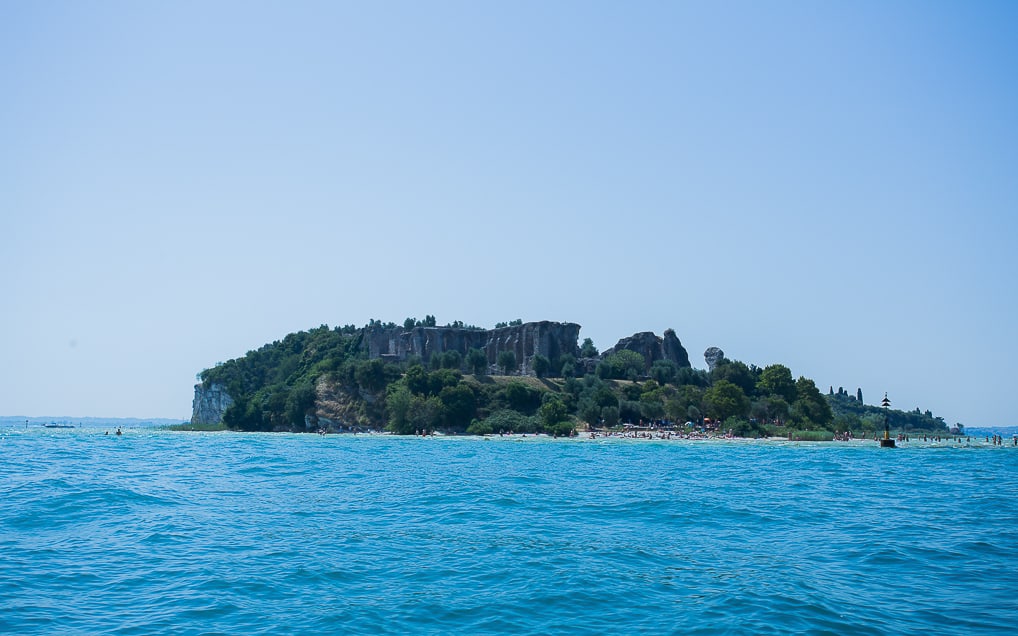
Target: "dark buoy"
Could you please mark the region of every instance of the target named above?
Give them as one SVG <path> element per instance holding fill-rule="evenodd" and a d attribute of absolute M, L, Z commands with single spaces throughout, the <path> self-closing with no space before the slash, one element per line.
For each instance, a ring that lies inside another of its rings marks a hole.
<path fill-rule="evenodd" d="M 880 446 L 882 447 L 895 448 L 895 440 L 890 437 L 887 410 L 891 404 L 886 393 L 882 401 L 882 406 L 885 410 L 885 426 L 884 437 L 880 441 Z"/>

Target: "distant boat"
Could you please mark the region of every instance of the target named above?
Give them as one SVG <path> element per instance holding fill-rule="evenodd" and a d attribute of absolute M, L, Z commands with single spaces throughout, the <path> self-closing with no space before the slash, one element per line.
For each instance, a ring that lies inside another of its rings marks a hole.
<path fill-rule="evenodd" d="M 52 422 L 48 424 L 44 424 L 44 427 L 49 428 L 57 428 L 61 429 L 72 428 L 76 427 L 72 424 L 57 424 L 56 422 Z"/>

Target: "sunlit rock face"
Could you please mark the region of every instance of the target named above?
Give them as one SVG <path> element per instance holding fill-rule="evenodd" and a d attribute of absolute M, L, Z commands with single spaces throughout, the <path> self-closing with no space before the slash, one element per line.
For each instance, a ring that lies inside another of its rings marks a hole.
<path fill-rule="evenodd" d="M 218 424 L 222 421 L 223 414 L 235 402 L 222 385 L 214 383 L 207 387 L 200 383 L 195 385 L 195 393 L 193 401 L 191 425 Z"/>

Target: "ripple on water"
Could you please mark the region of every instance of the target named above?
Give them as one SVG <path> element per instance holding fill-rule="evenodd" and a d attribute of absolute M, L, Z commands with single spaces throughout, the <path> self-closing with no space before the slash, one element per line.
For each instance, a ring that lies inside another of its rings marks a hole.
<path fill-rule="evenodd" d="M 1018 507 L 1014 497 L 1018 450 L 912 448 L 889 454 L 864 445 L 655 443 L 495 438 L 491 440 L 275 435 L 186 435 L 150 433 L 114 439 L 84 435 L 6 435 L 0 447 L 0 550 L 3 554 L 5 586 L 0 586 L 0 633 L 260 633 L 338 631 L 346 633 L 873 633 L 929 632 L 1008 633 L 1018 615 L 1012 592 L 1018 581 L 1012 559 L 1018 540 Z"/>

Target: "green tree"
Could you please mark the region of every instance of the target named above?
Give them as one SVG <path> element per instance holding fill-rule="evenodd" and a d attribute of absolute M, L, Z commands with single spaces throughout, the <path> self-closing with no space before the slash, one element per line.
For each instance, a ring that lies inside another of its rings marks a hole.
<path fill-rule="evenodd" d="M 640 402 L 635 400 L 621 400 L 619 404 L 619 419 L 624 422 L 632 424 L 637 423 L 643 418 L 643 415 L 640 406 Z"/>
<path fill-rule="evenodd" d="M 539 416 L 543 425 L 547 429 L 553 429 L 560 423 L 568 421 L 568 412 L 565 405 L 559 397 L 551 393 L 547 393 L 539 410 Z"/>
<path fill-rule="evenodd" d="M 420 396 L 413 396 L 410 412 L 410 421 L 412 432 L 421 431 L 433 431 L 440 427 L 445 418 L 444 407 L 439 397 L 435 396 L 426 397 Z"/>
<path fill-rule="evenodd" d="M 546 357 L 540 354 L 536 354 L 532 359 L 532 365 L 534 373 L 538 378 L 542 378 L 546 376 L 551 366 L 550 360 Z"/>
<path fill-rule="evenodd" d="M 388 413 L 388 430 L 397 434 L 410 434 L 414 432 L 410 417 L 413 404 L 413 394 L 404 382 L 391 384 L 387 392 L 386 403 L 386 409 Z"/>
<path fill-rule="evenodd" d="M 592 425 L 598 425 L 601 418 L 601 407 L 589 397 L 584 397 L 579 402 L 577 410 L 577 415 L 582 421 Z"/>
<path fill-rule="evenodd" d="M 466 428 L 466 433 L 469 435 L 488 435 L 492 434 L 493 430 L 491 423 L 487 420 L 480 421 L 475 420 Z"/>
<path fill-rule="evenodd" d="M 796 384 L 788 367 L 780 364 L 772 364 L 764 368 L 757 383 L 757 393 L 762 396 L 776 395 L 790 403 L 797 399 Z"/>
<path fill-rule="evenodd" d="M 642 393 L 644 393 L 644 387 L 635 382 L 621 385 L 620 392 L 623 398 L 633 401 L 638 401 Z"/>
<path fill-rule="evenodd" d="M 411 392 L 415 394 L 426 394 L 430 393 L 430 378 L 426 369 L 423 366 L 415 365 L 408 368 L 404 377 L 404 383 Z"/>
<path fill-rule="evenodd" d="M 496 431 L 510 433 L 533 433 L 537 431 L 537 420 L 533 417 L 526 416 L 516 411 L 508 409 L 494 411 L 493 413 L 483 421 L 491 426 L 492 431 Z"/>
<path fill-rule="evenodd" d="M 679 401 L 684 409 L 690 406 L 695 406 L 699 408 L 702 404 L 705 389 L 698 386 L 690 385 L 680 385 L 675 392 L 675 399 Z"/>
<path fill-rule="evenodd" d="M 768 404 L 766 398 L 760 398 L 751 401 L 749 414 L 751 418 L 760 422 L 766 422 L 769 418 Z"/>
<path fill-rule="evenodd" d="M 735 360 L 721 359 L 710 372 L 711 381 L 715 383 L 721 380 L 727 381 L 739 387 L 747 397 L 754 395 L 757 379 L 753 372 L 745 363 Z"/>
<path fill-rule="evenodd" d="M 598 350 L 594 345 L 592 339 L 588 337 L 584 339 L 579 351 L 580 357 L 587 358 L 593 358 L 598 356 Z"/>
<path fill-rule="evenodd" d="M 444 387 L 457 385 L 460 381 L 461 377 L 458 372 L 448 369 L 441 369 L 429 372 L 418 364 L 408 369 L 404 377 L 404 381 L 411 392 L 418 395 L 431 396 L 437 395 Z"/>
<path fill-rule="evenodd" d="M 497 364 L 502 370 L 504 375 L 509 375 L 517 369 L 517 359 L 515 353 L 511 350 L 502 350 L 497 357 Z"/>
<path fill-rule="evenodd" d="M 709 373 L 705 370 L 699 369 L 695 369 L 688 367 L 680 367 L 675 380 L 676 385 L 682 386 L 707 387 L 709 384 Z"/>
<path fill-rule="evenodd" d="M 861 418 L 854 414 L 839 414 L 832 422 L 835 432 L 840 433 L 848 431 L 859 433 L 863 428 L 863 424 Z"/>
<path fill-rule="evenodd" d="M 313 412 L 316 399 L 315 387 L 310 380 L 306 380 L 294 386 L 290 391 L 286 399 L 285 407 L 287 418 L 292 426 L 299 428 L 304 426 L 305 417 Z"/>
<path fill-rule="evenodd" d="M 569 354 L 565 354 L 559 358 L 560 364 L 560 376 L 566 378 L 574 378 L 576 375 L 576 362 L 575 357 Z"/>
<path fill-rule="evenodd" d="M 445 423 L 450 429 L 463 430 L 476 414 L 476 396 L 467 384 L 460 384 L 443 388 L 439 394 L 439 398 L 442 403 Z"/>
<path fill-rule="evenodd" d="M 457 370 L 461 368 L 462 364 L 462 355 L 456 350 L 449 350 L 441 354 L 440 364 L 441 368 Z"/>
<path fill-rule="evenodd" d="M 660 384 L 673 383 L 677 377 L 678 369 L 677 365 L 672 360 L 658 360 L 651 365 L 650 376 Z"/>
<path fill-rule="evenodd" d="M 467 351 L 466 361 L 468 368 L 470 368 L 475 375 L 481 375 L 487 372 L 487 355 L 480 349 L 476 348 L 472 348 Z"/>
<path fill-rule="evenodd" d="M 660 420 L 665 414 L 665 407 L 663 402 L 659 399 L 650 398 L 646 399 L 641 398 L 640 402 L 641 414 L 644 419 L 650 421 Z"/>
<path fill-rule="evenodd" d="M 591 397 L 600 407 L 609 406 L 613 406 L 617 407 L 619 404 L 619 399 L 611 390 L 608 386 L 603 383 L 601 383 L 592 387 Z"/>
<path fill-rule="evenodd" d="M 523 413 L 532 413 L 541 404 L 541 392 L 521 382 L 513 381 L 505 385 L 504 392 L 505 400 L 511 408 Z"/>
<path fill-rule="evenodd" d="M 750 403 L 742 388 L 726 380 L 717 380 L 712 387 L 705 392 L 703 400 L 707 415 L 722 421 L 730 417 L 744 417 L 749 413 Z"/>
<path fill-rule="evenodd" d="M 775 395 L 771 395 L 765 399 L 767 411 L 767 417 L 772 420 L 776 420 L 780 424 L 784 422 L 789 416 L 791 407 L 789 403 L 782 397 Z"/>
<path fill-rule="evenodd" d="M 378 391 L 385 387 L 387 379 L 385 364 L 381 359 L 358 361 L 354 368 L 354 377 L 358 386 L 372 392 Z"/>
<path fill-rule="evenodd" d="M 597 367 L 598 376 L 605 379 L 631 379 L 644 374 L 646 367 L 646 362 L 642 355 L 636 352 L 628 350 L 621 350 L 606 356 Z"/>
<path fill-rule="evenodd" d="M 816 386 L 814 381 L 801 376 L 796 382 L 797 399 L 792 405 L 791 419 L 797 424 L 810 428 L 823 428 L 833 421 L 833 415 L 829 403 Z"/>
<path fill-rule="evenodd" d="M 761 437 L 766 435 L 766 431 L 759 422 L 751 422 L 741 418 L 732 418 L 725 423 L 731 430 L 734 435 L 740 437 L 752 438 Z"/>
<path fill-rule="evenodd" d="M 619 424 L 620 414 L 618 406 L 606 406 L 601 408 L 601 416 L 602 422 L 605 427 L 610 428 L 617 426 Z"/>

